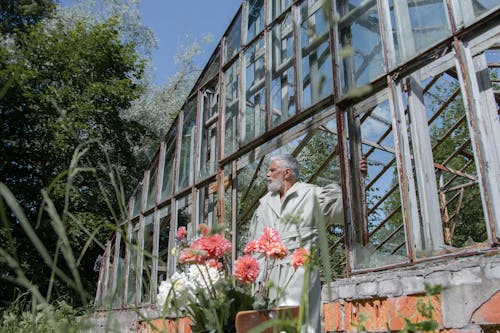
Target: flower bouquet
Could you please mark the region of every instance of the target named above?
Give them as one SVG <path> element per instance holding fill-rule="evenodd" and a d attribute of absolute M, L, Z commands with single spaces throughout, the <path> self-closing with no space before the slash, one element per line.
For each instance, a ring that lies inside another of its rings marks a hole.
<path fill-rule="evenodd" d="M 288 255 L 288 251 L 281 241 L 280 234 L 274 229 L 267 226 L 259 238 L 248 243 L 244 250 L 244 255 L 236 260 L 232 271 L 230 264 L 231 243 L 215 230 L 211 230 L 203 223 L 198 229 L 199 237 L 190 244 L 187 238 L 187 233 L 184 227 L 179 228 L 176 235 L 177 251 L 181 270 L 177 272 L 169 279 L 160 284 L 157 299 L 157 307 L 162 310 L 164 314 L 170 314 L 176 317 L 189 316 L 192 320 L 192 329 L 193 333 L 212 332 L 222 333 L 235 332 L 235 322 L 236 314 L 241 311 L 255 309 L 274 309 L 287 286 L 276 286 L 269 278 L 274 266 Z M 296 269 L 309 261 L 310 253 L 306 248 L 299 248 L 290 255 L 290 263 Z"/>
<path fill-rule="evenodd" d="M 160 284 L 157 299 L 157 307 L 162 310 L 165 315 L 169 314 L 176 317 L 187 316 L 192 318 L 191 328 L 193 333 L 211 332 L 224 333 L 235 332 L 234 324 L 236 313 L 241 310 L 252 309 L 253 297 L 236 286 L 231 274 L 230 263 L 231 243 L 215 230 L 211 230 L 203 223 L 198 229 L 199 237 L 189 244 L 185 227 L 180 227 L 177 232 L 176 237 L 177 246 L 175 252 L 179 254 L 179 261 L 180 271 L 174 273 L 172 277 Z"/>

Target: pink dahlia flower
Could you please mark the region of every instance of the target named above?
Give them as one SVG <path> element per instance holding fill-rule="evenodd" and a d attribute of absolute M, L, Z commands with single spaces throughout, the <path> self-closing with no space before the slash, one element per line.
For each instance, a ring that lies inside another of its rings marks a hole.
<path fill-rule="evenodd" d="M 185 240 L 187 235 L 187 232 L 186 227 L 182 226 L 177 229 L 176 238 L 179 241 Z"/>
<path fill-rule="evenodd" d="M 180 255 L 179 260 L 182 264 L 188 263 L 193 264 L 204 264 L 207 258 L 207 252 L 203 250 L 199 249 L 187 248 L 183 250 L 182 251 Z"/>
<path fill-rule="evenodd" d="M 277 259 L 282 259 L 286 257 L 288 251 L 286 247 L 280 242 L 275 242 L 277 243 L 273 243 L 269 244 L 266 252 L 265 255 L 272 258 Z"/>
<path fill-rule="evenodd" d="M 255 282 L 259 274 L 260 270 L 257 260 L 249 255 L 244 256 L 235 261 L 234 270 L 234 276 L 240 283 L 245 284 L 250 284 Z"/>
<path fill-rule="evenodd" d="M 190 247 L 194 249 L 206 251 L 208 259 L 217 259 L 221 258 L 225 254 L 230 254 L 232 246 L 230 241 L 229 241 L 219 234 L 215 234 L 210 236 L 206 236 L 196 239 Z"/>
<path fill-rule="evenodd" d="M 297 248 L 291 255 L 291 262 L 294 268 L 295 269 L 308 263 L 310 259 L 310 252 L 308 249 L 304 248 Z"/>

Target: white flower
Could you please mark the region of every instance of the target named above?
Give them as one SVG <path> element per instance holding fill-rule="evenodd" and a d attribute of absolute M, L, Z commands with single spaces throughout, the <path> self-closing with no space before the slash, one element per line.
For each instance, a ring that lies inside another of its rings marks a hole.
<path fill-rule="evenodd" d="M 196 288 L 201 288 L 205 289 L 210 288 L 215 284 L 221 279 L 221 275 L 218 269 L 214 267 L 210 267 L 206 265 L 192 265 L 189 267 L 188 274 L 189 280 L 193 283 Z"/>
<path fill-rule="evenodd" d="M 176 272 L 171 278 L 166 281 L 162 281 L 159 287 L 159 292 L 157 295 L 157 308 L 168 311 L 173 310 L 173 311 L 177 310 L 182 311 L 184 308 L 184 304 L 188 304 L 194 297 L 193 289 L 194 290 L 193 283 L 190 282 L 187 275 L 183 273 Z"/>

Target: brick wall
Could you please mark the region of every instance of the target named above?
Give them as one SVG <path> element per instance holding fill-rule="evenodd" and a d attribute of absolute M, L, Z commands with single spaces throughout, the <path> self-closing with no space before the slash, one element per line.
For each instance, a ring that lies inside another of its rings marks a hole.
<path fill-rule="evenodd" d="M 457 259 L 451 258 L 437 262 L 429 262 L 410 267 L 357 275 L 331 283 L 330 297 L 326 287 L 323 288 L 324 314 L 324 323 L 326 332 L 355 332 L 363 315 L 366 330 L 376 332 L 398 331 L 402 329 L 405 323 L 403 317 L 415 322 L 424 320 L 416 309 L 416 304 L 419 299 L 425 299 L 425 283 L 445 287 L 443 291 L 431 300 L 435 310 L 433 314 L 441 332 L 476 332 L 489 331 L 496 332 L 500 325 L 500 255 L 496 253 L 492 255 L 483 255 Z"/>

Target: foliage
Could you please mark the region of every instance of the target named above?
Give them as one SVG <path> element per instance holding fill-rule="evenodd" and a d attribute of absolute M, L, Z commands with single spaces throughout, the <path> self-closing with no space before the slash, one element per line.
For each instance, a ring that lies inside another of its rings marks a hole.
<path fill-rule="evenodd" d="M 32 309 L 26 308 L 19 299 L 12 304 L 6 310 L 2 312 L 0 319 L 0 333 L 43 332 L 78 332 L 84 327 L 75 320 L 76 311 L 68 304 L 64 301 L 58 301 L 53 304 L 39 304 L 32 306 Z"/>
<path fill-rule="evenodd" d="M 432 298 L 438 298 L 438 295 L 445 289 L 440 285 L 431 285 L 425 282 L 425 291 L 426 295 L 425 298 L 419 298 L 416 303 L 415 308 L 416 311 L 415 316 L 419 314 L 423 320 L 412 321 L 413 318 L 409 317 L 403 317 L 405 324 L 400 332 L 407 333 L 430 332 L 436 332 L 439 328 L 439 324 L 434 317 L 436 310 L 432 302 Z M 367 332 L 366 323 L 371 319 L 365 313 L 359 313 L 359 322 L 352 323 L 353 327 L 356 327 L 357 332 Z"/>
<path fill-rule="evenodd" d="M 81 272 L 82 284 L 90 293 L 95 289 L 97 276 L 92 269 L 94 259 L 101 250 L 95 241 L 87 245 L 89 230 L 98 230 L 114 217 L 108 208 L 116 205 L 115 191 L 105 168 L 89 169 L 101 165 L 109 165 L 125 177 L 123 193 L 128 193 L 147 161 L 137 159 L 134 150 L 144 139 L 144 128 L 137 123 L 123 120 L 119 114 L 142 92 L 138 82 L 144 72 L 133 44 L 123 44 L 114 20 L 90 27 L 78 22 L 70 29 L 61 20 L 53 19 L 10 38 L 11 43 L 2 43 L 0 50 L 0 86 L 7 87 L 0 101 L 1 144 L 0 179 L 13 192 L 30 225 L 47 248 L 48 253 L 53 256 L 57 253 L 58 236 L 51 228 L 51 218 L 43 202 L 49 195 L 56 211 L 63 211 L 65 206 L 72 205 L 71 223 L 67 223 L 68 242 L 86 255 L 78 258 L 78 268 Z M 40 290 L 50 290 L 57 296 L 65 295 L 74 302 L 80 302 L 65 283 L 50 282 L 50 269 L 34 248 L 12 212 L 4 215 L 0 237 L 8 253 L 18 260 L 29 280 L 38 277 Z M 105 144 L 87 144 L 80 166 L 83 171 L 75 175 L 69 187 L 65 184 L 68 174 L 66 169 L 73 159 L 73 153 L 82 142 L 89 142 L 90 137 Z M 2 299 L 7 302 L 14 297 L 11 283 L 4 283 L 0 288 Z M 99 239 L 104 242 L 111 230 L 100 229 Z"/>
<path fill-rule="evenodd" d="M 401 332 L 405 333 L 428 332 L 434 332 L 439 329 L 439 324 L 434 318 L 434 314 L 436 310 L 434 306 L 431 301 L 432 297 L 436 297 L 443 289 L 443 287 L 439 285 L 434 286 L 429 284 L 425 283 L 425 287 L 426 295 L 425 299 L 420 298 L 416 304 L 416 309 L 419 314 L 425 319 L 421 321 L 413 322 L 412 323 L 411 318 L 404 318 L 405 322 L 405 325 L 401 331 Z"/>
<path fill-rule="evenodd" d="M 0 4 L 0 34 L 7 34 L 24 32 L 41 20 L 52 15 L 56 8 L 56 3 L 52 0 L 3 0 Z"/>
<path fill-rule="evenodd" d="M 158 40 L 151 29 L 143 24 L 139 6 L 140 0 L 127 0 L 123 1 L 109 0 L 76 0 L 71 7 L 66 7 L 60 6 L 58 9 L 58 16 L 64 23 L 65 27 L 74 28 L 75 24 L 83 23 L 85 26 L 91 27 L 106 23 L 111 19 L 116 22 L 116 28 L 119 33 L 121 38 L 124 43 L 134 45 L 134 49 L 144 58 L 149 58 L 152 52 L 158 45 Z"/>

